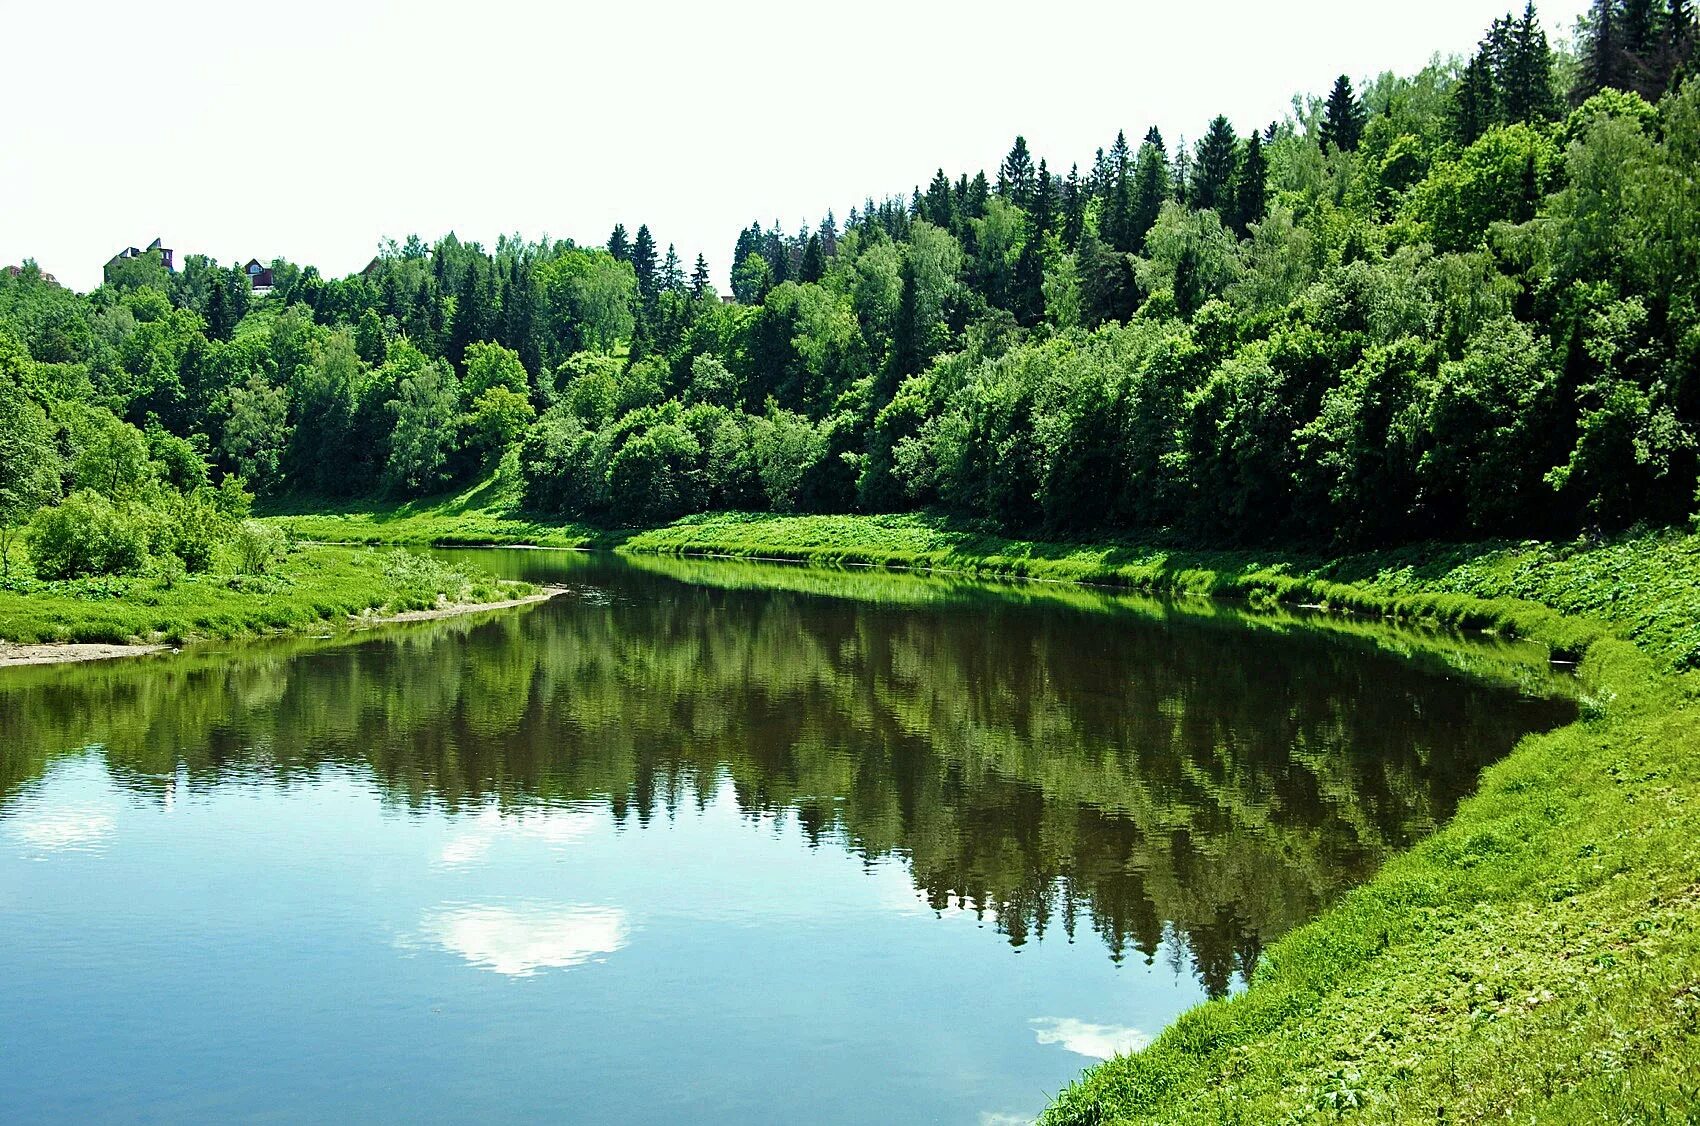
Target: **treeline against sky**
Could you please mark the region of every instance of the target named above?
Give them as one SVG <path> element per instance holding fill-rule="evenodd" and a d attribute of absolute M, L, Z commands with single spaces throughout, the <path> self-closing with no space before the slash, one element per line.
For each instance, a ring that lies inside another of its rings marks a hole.
<path fill-rule="evenodd" d="M 1695 509 L 1700 387 L 1700 83 L 1690 82 L 1697 28 L 1689 0 L 1600 0 L 1582 24 L 1574 56 L 1552 46 L 1532 7 L 1493 23 L 1473 56 L 1355 87 L 1346 76 L 1275 123 L 1210 122 L 1193 144 L 1149 130 L 1118 136 L 1085 165 L 1053 166 L 1019 138 L 993 174 L 940 171 L 910 194 L 866 202 L 795 232 L 757 223 L 736 236 L 731 299 L 717 293 L 701 254 L 690 269 L 645 226 L 616 229 L 603 247 L 502 238 L 493 249 L 457 240 L 390 242 L 367 271 L 339 280 L 277 261 L 272 291 L 256 296 L 240 272 L 192 255 L 175 275 L 152 256 L 115 263 L 104 286 L 84 297 L 45 282 L 33 268 L 0 281 L 0 380 L 14 412 L 39 413 L 62 467 L 78 463 L 76 413 L 102 412 L 199 442 L 214 467 L 263 494 L 412 496 L 439 492 L 505 465 L 537 512 L 635 526 L 701 510 L 870 511 L 934 508 L 1024 532 L 1160 532 L 1198 540 L 1361 543 L 1522 533 L 1549 535 L 1687 518 Z M 79 486 L 66 472 L 39 503 Z"/>

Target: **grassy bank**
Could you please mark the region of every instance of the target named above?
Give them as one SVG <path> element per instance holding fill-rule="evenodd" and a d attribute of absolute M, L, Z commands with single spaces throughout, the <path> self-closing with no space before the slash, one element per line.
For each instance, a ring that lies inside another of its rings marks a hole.
<path fill-rule="evenodd" d="M 1126 544 L 1077 545 L 1012 540 L 929 517 L 701 517 L 618 536 L 570 526 L 538 538 L 527 523 L 484 510 L 474 526 L 485 542 L 601 543 L 637 553 L 716 554 L 1115 584 L 1152 591 L 1247 597 L 1254 602 L 1316 604 L 1383 616 L 1516 633 L 1577 664 L 1586 715 L 1575 725 L 1527 741 L 1483 777 L 1481 788 L 1450 823 L 1317 920 L 1269 948 L 1244 994 L 1192 1010 L 1141 1053 L 1096 1067 L 1060 1096 L 1045 1118 L 1049 1124 L 1154 1123 L 1589 1121 L 1693 1122 L 1700 1114 L 1700 675 L 1700 537 L 1674 532 L 1635 534 L 1599 543 L 1432 546 L 1327 559 L 1268 551 L 1202 552 Z M 453 515 L 426 509 L 363 524 L 412 536 Z M 346 521 L 325 517 L 316 528 L 334 535 Z"/>
<path fill-rule="evenodd" d="M 532 592 L 528 584 L 500 581 L 478 571 L 446 565 L 428 557 L 408 553 L 305 545 L 290 550 L 264 575 L 217 573 L 170 576 L 121 576 L 48 582 L 17 578 L 0 590 L 0 640 L 23 643 L 90 642 L 180 642 L 206 638 L 224 638 L 346 624 L 352 617 L 386 616 L 453 605 L 479 604 L 517 597 Z"/>

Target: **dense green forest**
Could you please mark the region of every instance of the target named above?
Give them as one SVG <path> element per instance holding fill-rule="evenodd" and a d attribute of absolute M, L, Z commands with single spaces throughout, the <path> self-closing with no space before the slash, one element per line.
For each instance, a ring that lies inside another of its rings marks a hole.
<path fill-rule="evenodd" d="M 236 479 L 260 496 L 420 496 L 505 468 L 536 513 L 631 526 L 714 509 L 836 512 L 932 509 L 1018 531 L 1133 532 L 1204 542 L 1362 544 L 1517 533 L 1548 535 L 1687 519 L 1696 507 L 1700 381 L 1700 82 L 1690 81 L 1697 24 L 1690 0 L 1598 0 L 1569 52 L 1551 45 L 1532 6 L 1494 22 L 1473 55 L 1355 86 L 1347 76 L 1270 124 L 1211 120 L 1194 144 L 1136 130 L 1065 171 L 1016 141 L 994 174 L 939 171 L 911 193 L 866 202 L 794 232 L 758 222 L 736 236 L 731 300 L 647 228 L 616 228 L 604 247 L 502 238 L 493 249 L 457 240 L 389 242 L 366 270 L 340 280 L 278 260 L 269 292 L 254 294 L 244 273 L 193 254 L 174 272 L 154 253 L 111 263 L 105 284 L 84 296 L 50 282 L 31 264 L 0 277 L 0 525 L 9 543 L 33 519 L 32 543 L 99 541 L 48 569 L 63 574 L 132 569 L 170 552 L 174 516 L 125 547 L 125 512 L 212 505 L 212 483 Z M 74 496 L 72 517 L 34 514 Z"/>

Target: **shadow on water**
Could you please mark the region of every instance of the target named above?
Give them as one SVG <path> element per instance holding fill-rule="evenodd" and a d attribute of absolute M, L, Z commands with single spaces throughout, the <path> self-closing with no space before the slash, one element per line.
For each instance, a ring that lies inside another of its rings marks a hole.
<path fill-rule="evenodd" d="M 96 745 L 115 783 L 142 797 L 242 780 L 283 789 L 332 768 L 364 771 L 398 809 L 448 811 L 600 802 L 628 830 L 713 798 L 728 784 L 751 827 L 779 817 L 798 824 L 810 846 L 902 861 L 928 905 L 980 912 L 1016 947 L 1053 933 L 1095 932 L 1114 959 L 1156 957 L 1166 940 L 1183 950 L 1206 993 L 1220 996 L 1251 971 L 1261 950 L 1448 817 L 1482 770 L 1526 733 L 1566 723 L 1576 709 L 1533 648 L 1295 615 L 1249 615 L 1213 603 L 1168 604 L 1088 589 L 609 555 L 482 550 L 477 557 L 497 571 L 568 587 L 554 602 L 499 616 L 421 624 L 319 642 L 292 640 L 195 650 L 181 656 L 92 666 L 11 670 L 0 676 L 0 815 L 63 754 Z"/>

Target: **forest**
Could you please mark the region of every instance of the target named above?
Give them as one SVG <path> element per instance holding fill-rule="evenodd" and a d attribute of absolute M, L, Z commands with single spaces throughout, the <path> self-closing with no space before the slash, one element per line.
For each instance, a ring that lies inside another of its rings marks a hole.
<path fill-rule="evenodd" d="M 1689 520 L 1700 466 L 1700 82 L 1692 81 L 1697 23 L 1690 0 L 1598 0 L 1569 44 L 1550 41 L 1533 5 L 1494 21 L 1468 59 L 1437 60 L 1416 75 L 1334 80 L 1326 97 L 1297 98 L 1282 121 L 1209 121 L 1193 143 L 1136 128 L 1065 171 L 1017 139 L 995 171 L 953 171 L 796 229 L 754 222 L 732 243 L 731 295 L 719 294 L 702 253 L 691 267 L 645 225 L 616 227 L 603 246 L 503 237 L 491 248 L 457 239 L 388 241 L 365 271 L 340 279 L 279 259 L 259 294 L 242 271 L 192 254 L 174 271 L 155 253 L 109 263 L 104 284 L 84 296 L 54 283 L 32 262 L 0 274 L 0 557 L 22 543 L 46 578 L 207 565 L 208 538 L 241 530 L 248 498 L 424 497 L 500 472 L 517 477 L 528 512 L 619 527 L 649 526 L 700 511 L 938 512 L 1010 533 L 1137 536 L 1191 543 L 1352 547 L 1518 535 L 1554 537 Z"/>

